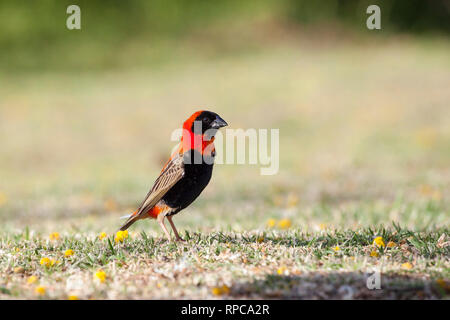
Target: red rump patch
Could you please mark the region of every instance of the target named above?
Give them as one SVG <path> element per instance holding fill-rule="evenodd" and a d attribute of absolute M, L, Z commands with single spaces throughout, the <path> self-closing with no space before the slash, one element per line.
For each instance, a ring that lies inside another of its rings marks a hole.
<path fill-rule="evenodd" d="M 160 213 L 161 213 L 162 209 L 161 207 L 155 206 L 153 208 L 148 211 L 148 215 L 152 218 L 155 218 L 155 220 Z"/>

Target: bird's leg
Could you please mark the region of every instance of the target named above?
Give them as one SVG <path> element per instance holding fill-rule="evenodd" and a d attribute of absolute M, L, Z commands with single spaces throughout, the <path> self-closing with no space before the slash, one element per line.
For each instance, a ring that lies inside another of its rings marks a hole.
<path fill-rule="evenodd" d="M 167 220 L 168 219 L 171 226 L 174 232 L 176 239 L 176 241 L 186 241 L 180 237 L 174 224 L 172 220 L 172 216 L 167 216 Z"/>
<path fill-rule="evenodd" d="M 159 224 L 163 230 L 167 237 L 170 243 L 171 239 L 170 235 L 164 223 L 165 214 L 160 214 L 157 216 L 157 220 Z"/>

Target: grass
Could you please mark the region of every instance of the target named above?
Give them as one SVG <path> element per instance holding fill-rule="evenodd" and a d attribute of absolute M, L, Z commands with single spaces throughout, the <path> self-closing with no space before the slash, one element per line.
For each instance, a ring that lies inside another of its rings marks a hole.
<path fill-rule="evenodd" d="M 208 56 L 181 54 L 171 62 L 152 69 L 149 64 L 106 72 L 56 72 L 1 74 L 0 134 L 3 138 L 0 153 L 0 299 L 66 299 L 74 295 L 80 299 L 149 298 L 265 298 L 446 299 L 449 294 L 449 224 L 450 138 L 448 110 L 450 73 L 448 40 L 380 39 L 370 43 L 328 41 L 319 43 L 313 39 L 287 35 L 285 41 L 268 37 L 261 48 L 243 53 Z M 121 222 L 118 218 L 134 209 L 145 195 L 174 144 L 169 139 L 171 133 L 198 105 L 207 106 L 222 115 L 233 128 L 280 128 L 280 172 L 273 176 L 260 176 L 258 166 L 217 165 L 210 185 L 194 204 L 173 219 L 188 242 L 184 244 L 167 243 L 155 221 L 141 221 L 131 228 L 129 236 L 123 243 L 115 243 L 114 234 Z M 367 290 L 366 279 L 374 269 L 381 271 L 381 290 Z M 377 235 L 394 246 L 379 248 L 372 244 Z M 50 258 L 50 267 L 40 265 L 41 258 Z M 49 240 L 52 232 L 60 233 L 59 239 Z M 73 250 L 73 256 L 63 256 L 67 249 Z M 108 236 L 99 240 L 101 231 Z M 202 48 L 201 43 L 190 48 Z"/>
<path fill-rule="evenodd" d="M 186 244 L 173 243 L 150 236 L 144 232 L 133 234 L 122 242 L 115 243 L 114 237 L 100 238 L 94 235 L 76 234 L 63 235 L 56 241 L 42 235 L 30 235 L 28 230 L 18 234 L 12 234 L 2 238 L 0 263 L 3 267 L 4 278 L 1 291 L 3 298 L 36 298 L 35 287 L 43 286 L 47 289 L 44 298 L 67 298 L 72 295 L 82 299 L 129 298 L 245 298 L 444 298 L 448 289 L 448 253 L 448 229 L 437 229 L 431 232 L 414 232 L 395 225 L 394 228 L 362 229 L 355 231 L 324 230 L 319 232 L 286 231 L 269 229 L 239 233 L 235 232 L 185 233 Z M 366 279 L 375 270 L 382 272 L 382 290 L 367 290 Z M 386 243 L 396 243 L 385 247 L 378 247 L 372 243 L 375 235 L 381 235 Z M 40 260 L 45 257 L 59 261 L 51 266 L 41 265 Z M 107 275 L 103 283 L 95 275 L 100 269 Z M 33 275 L 39 279 L 31 284 L 26 281 Z M 68 249 L 73 250 L 73 255 L 67 257 L 63 254 Z"/>

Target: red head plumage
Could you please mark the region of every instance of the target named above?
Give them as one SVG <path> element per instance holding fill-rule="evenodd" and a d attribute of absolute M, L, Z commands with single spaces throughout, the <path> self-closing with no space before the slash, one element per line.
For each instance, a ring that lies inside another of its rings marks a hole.
<path fill-rule="evenodd" d="M 211 144 L 214 140 L 214 136 L 212 134 L 211 138 L 205 138 L 204 133 L 208 130 L 216 130 L 222 127 L 228 125 L 220 116 L 213 112 L 201 110 L 194 113 L 184 122 L 183 127 L 183 132 L 181 142 L 183 152 L 192 149 L 198 150 L 202 154 L 206 147 Z"/>

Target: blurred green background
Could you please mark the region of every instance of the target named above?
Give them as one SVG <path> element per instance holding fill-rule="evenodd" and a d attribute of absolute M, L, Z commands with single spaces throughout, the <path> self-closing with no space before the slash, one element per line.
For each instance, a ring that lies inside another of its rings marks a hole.
<path fill-rule="evenodd" d="M 120 223 L 117 218 L 135 208 L 145 195 L 173 146 L 169 135 L 195 110 L 205 108 L 218 112 L 234 128 L 280 128 L 280 171 L 278 175 L 261 177 L 257 166 L 216 166 L 212 183 L 188 213 L 180 215 L 181 228 L 208 230 L 212 228 L 259 228 L 268 218 L 289 217 L 295 227 L 314 228 L 323 223 L 347 228 L 397 221 L 414 228 L 449 225 L 448 201 L 450 176 L 450 40 L 449 1 L 428 0 L 354 1 L 148 1 L 40 1 L 0 1 L 0 214 L 4 219 L 3 228 L 31 226 L 40 230 L 55 228 L 114 231 Z M 366 29 L 366 8 L 370 3 L 381 6 L 382 30 Z M 68 30 L 66 9 L 69 4 L 80 4 L 82 30 Z M 156 224 L 142 222 L 137 228 L 153 228 L 158 233 Z"/>
<path fill-rule="evenodd" d="M 42 0 L 38 1 L 0 1 L 0 66 L 14 72 L 16 68 L 41 70 L 47 68 L 87 70 L 144 65 L 154 65 L 184 54 L 184 50 L 193 50 L 202 56 L 221 55 L 237 51 L 242 52 L 258 48 L 264 44 L 264 38 L 278 37 L 276 30 L 312 34 L 316 31 L 326 29 L 332 34 L 343 28 L 368 36 L 373 36 L 365 26 L 367 6 L 376 3 L 382 10 L 382 35 L 397 33 L 436 34 L 448 35 L 450 31 L 449 0 L 409 0 L 373 1 L 365 0 L 353 1 L 331 0 L 316 2 L 303 0 L 219 1 L 192 0 L 156 1 L 136 0 L 126 1 L 114 0 L 106 2 L 97 0 L 83 1 L 72 1 Z M 82 11 L 82 31 L 70 31 L 65 28 L 66 8 L 71 4 L 78 4 Z M 201 53 L 194 50 L 201 43 Z"/>

